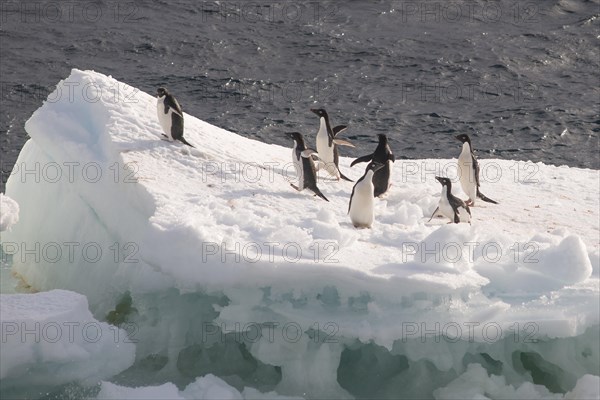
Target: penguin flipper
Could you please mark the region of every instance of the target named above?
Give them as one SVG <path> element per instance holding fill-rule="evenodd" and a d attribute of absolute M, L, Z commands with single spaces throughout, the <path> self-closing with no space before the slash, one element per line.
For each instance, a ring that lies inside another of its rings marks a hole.
<path fill-rule="evenodd" d="M 388 157 L 388 160 L 392 160 L 390 161 L 394 162 L 396 161 L 396 159 L 393 153 L 390 153 Z"/>
<path fill-rule="evenodd" d="M 430 222 L 439 210 L 439 205 L 434 211 L 431 216 L 429 220 L 426 222 Z"/>
<path fill-rule="evenodd" d="M 350 198 L 348 207 L 348 211 L 347 214 L 349 214 L 351 209 L 352 202 L 353 196 L 354 198 L 355 186 L 357 185 L 355 185 L 352 190 L 352 192 Z"/>
<path fill-rule="evenodd" d="M 346 146 L 351 147 L 355 147 L 355 145 L 350 142 L 350 141 L 342 139 L 334 139 L 333 142 L 334 143 L 338 145 Z"/>
<path fill-rule="evenodd" d="M 476 187 L 479 188 L 480 184 L 479 177 L 480 171 L 480 167 L 476 157 L 475 156 L 473 152 L 471 152 L 471 155 L 474 172 L 475 178 Z"/>
<path fill-rule="evenodd" d="M 175 140 L 180 140 L 183 138 L 184 128 L 183 118 L 179 115 L 175 113 L 171 113 L 171 137 Z"/>
<path fill-rule="evenodd" d="M 165 106 L 165 114 L 168 113 L 168 108 L 172 109 L 174 114 L 178 114 L 179 116 L 183 118 L 183 113 L 181 107 L 175 98 L 171 95 L 167 95 L 165 98 L 164 102 Z"/>
<path fill-rule="evenodd" d="M 351 167 L 358 163 L 364 162 L 368 162 L 372 160 L 373 156 L 373 154 L 369 154 L 358 158 L 353 161 L 352 162 L 350 165 Z"/>
<path fill-rule="evenodd" d="M 305 158 L 314 157 L 315 157 L 318 159 L 319 159 L 317 151 L 316 151 L 312 149 L 306 149 L 301 152 L 301 156 Z"/>
<path fill-rule="evenodd" d="M 483 194 L 478 190 L 477 191 L 477 197 L 486 202 L 495 204 L 499 204 L 498 202 L 489 198 Z"/>
<path fill-rule="evenodd" d="M 341 132 L 347 129 L 347 126 L 345 125 L 341 125 L 337 126 L 332 129 L 334 137 Z"/>
<path fill-rule="evenodd" d="M 290 182 L 290 186 L 292 186 L 295 190 L 300 191 L 299 187 L 291 183 Z"/>

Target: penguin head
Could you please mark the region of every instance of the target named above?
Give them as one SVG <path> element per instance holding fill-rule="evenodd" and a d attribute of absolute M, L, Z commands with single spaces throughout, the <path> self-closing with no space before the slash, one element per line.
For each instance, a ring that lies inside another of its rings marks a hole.
<path fill-rule="evenodd" d="M 379 143 L 385 143 L 383 144 L 387 143 L 388 139 L 386 135 L 384 134 L 378 134 L 378 137 Z"/>
<path fill-rule="evenodd" d="M 440 182 L 442 186 L 451 186 L 451 182 L 449 178 L 436 176 L 435 179 L 439 181 Z"/>
<path fill-rule="evenodd" d="M 470 144 L 471 142 L 469 136 L 466 134 L 461 134 L 454 137 L 463 143 L 468 142 Z"/>
<path fill-rule="evenodd" d="M 321 109 L 312 109 L 310 110 L 318 116 L 321 117 L 328 118 L 328 115 L 325 109 L 319 108 Z"/>
<path fill-rule="evenodd" d="M 156 93 L 158 98 L 168 95 L 168 93 L 167 89 L 163 87 L 159 87 Z"/>
<path fill-rule="evenodd" d="M 296 141 L 296 143 L 300 144 L 304 144 L 304 140 L 302 134 L 298 132 L 288 132 L 284 134 Z"/>

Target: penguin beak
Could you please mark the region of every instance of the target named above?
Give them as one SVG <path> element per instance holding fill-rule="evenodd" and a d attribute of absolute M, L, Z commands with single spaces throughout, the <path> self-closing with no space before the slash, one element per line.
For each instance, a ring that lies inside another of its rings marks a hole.
<path fill-rule="evenodd" d="M 461 135 L 457 135 L 454 137 L 460 141 L 462 141 Z"/>
<path fill-rule="evenodd" d="M 435 178 L 438 182 L 442 183 L 442 178 L 437 176 Z"/>
<path fill-rule="evenodd" d="M 320 112 L 316 109 L 310 109 L 310 111 L 318 115 L 319 113 Z"/>

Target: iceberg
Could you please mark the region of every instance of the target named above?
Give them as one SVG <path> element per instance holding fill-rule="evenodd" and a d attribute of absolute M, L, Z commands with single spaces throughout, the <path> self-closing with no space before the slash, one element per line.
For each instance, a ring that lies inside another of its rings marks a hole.
<path fill-rule="evenodd" d="M 255 141 L 211 125 L 191 115 L 203 112 L 184 107 L 186 137 L 196 148 L 160 140 L 162 131 L 156 118 L 156 98 L 98 72 L 73 70 L 25 124 L 31 139 L 25 144 L 7 183 L 6 194 L 20 204 L 20 221 L 2 235 L 3 252 L 12 256 L 12 272 L 35 290 L 67 289 L 86 295 L 94 317 L 123 327 L 136 342 L 135 363 L 108 383 L 128 387 L 158 387 L 174 396 L 201 376 L 215 375 L 242 394 L 243 389 L 306 398 L 427 398 L 454 392 L 475 374 L 468 365 L 476 365 L 504 392 L 530 384 L 561 395 L 597 382 L 584 376 L 600 376 L 599 318 L 599 202 L 598 171 L 528 162 L 488 159 L 480 161 L 485 193 L 501 203 L 474 206 L 472 224 L 448 224 L 442 219 L 427 221 L 438 203 L 440 188 L 434 176 L 444 174 L 456 181 L 456 160 L 399 160 L 395 162 L 391 189 L 385 198 L 376 200 L 374 228 L 356 231 L 346 214 L 352 183 L 320 178 L 319 186 L 330 203 L 290 188 L 295 178 L 290 148 Z M 363 170 L 349 167 L 351 160 L 342 156 L 339 166 L 355 181 Z M 111 392 L 109 384 L 102 386 L 103 393 Z"/>
<path fill-rule="evenodd" d="M 158 386 L 139 387 L 135 388 L 119 386 L 108 382 L 101 382 L 101 389 L 97 396 L 97 400 L 124 400 L 135 399 L 146 400 L 153 399 L 162 400 L 166 399 L 191 400 L 250 400 L 254 399 L 259 400 L 301 400 L 301 398 L 284 396 L 280 396 L 273 392 L 266 393 L 262 393 L 251 388 L 246 388 L 241 392 L 229 385 L 221 379 L 209 373 L 208 375 L 198 378 L 194 382 L 189 384 L 183 391 L 179 391 L 177 387 L 172 383 L 168 383 Z"/>
<path fill-rule="evenodd" d="M 89 311 L 86 296 L 63 290 L 52 290 L 47 292 L 32 294 L 0 294 L 0 323 L 2 327 L 2 357 L 0 357 L 0 379 L 2 383 L 0 391 L 3 398 L 26 397 L 35 398 L 60 385 L 75 382 L 91 386 L 96 385 L 98 381 L 112 377 L 131 366 L 135 358 L 135 345 L 128 337 L 126 331 L 94 319 Z"/>

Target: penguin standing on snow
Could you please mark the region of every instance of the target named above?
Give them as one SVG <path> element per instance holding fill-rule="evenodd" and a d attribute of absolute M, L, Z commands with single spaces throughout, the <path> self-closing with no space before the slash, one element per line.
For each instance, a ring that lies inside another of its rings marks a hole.
<path fill-rule="evenodd" d="M 498 202 L 488 198 L 479 191 L 480 182 L 479 181 L 479 165 L 473 151 L 470 138 L 467 134 L 456 135 L 456 139 L 460 140 L 463 144 L 462 149 L 458 159 L 458 170 L 460 177 L 460 183 L 463 190 L 468 197 L 466 204 L 471 206 L 475 206 L 475 200 L 477 197 L 486 202 L 498 204 Z"/>
<path fill-rule="evenodd" d="M 435 177 L 442 185 L 442 191 L 439 203 L 428 222 L 437 214 L 440 214 L 450 219 L 450 223 L 468 222 L 470 225 L 471 217 L 471 213 L 468 205 L 460 199 L 451 194 L 452 185 L 450 179 L 442 177 Z"/>
<path fill-rule="evenodd" d="M 191 147 L 194 147 L 183 138 L 184 126 L 182 109 L 174 96 L 169 93 L 165 88 L 161 87 L 157 89 L 157 113 L 159 122 L 165 134 L 162 134 L 170 141 L 177 140 Z"/>
<path fill-rule="evenodd" d="M 364 175 L 356 182 L 353 188 L 349 204 L 348 213 L 355 228 L 371 228 L 374 218 L 374 194 L 373 175 L 385 165 L 383 164 L 372 162 L 367 165 Z"/>
<path fill-rule="evenodd" d="M 292 132 L 287 134 L 289 136 L 294 140 L 294 145 L 292 153 L 293 161 L 299 181 L 298 186 L 291 184 L 292 187 L 299 191 L 307 188 L 323 199 L 329 201 L 317 187 L 317 177 L 315 164 L 312 158 L 317 153 L 311 149 L 307 149 L 302 134 L 298 132 Z"/>
<path fill-rule="evenodd" d="M 348 141 L 340 139 L 336 139 L 337 134 L 346 129 L 348 127 L 344 125 L 336 126 L 332 130 L 327 112 L 323 109 L 312 109 L 310 110 L 320 118 L 320 126 L 317 134 L 316 143 L 317 151 L 321 160 L 319 163 L 319 169 L 324 167 L 329 174 L 335 177 L 339 180 L 340 178 L 352 182 L 352 180 L 343 175 L 339 169 L 339 157 L 337 145 L 344 145 L 354 147 L 354 145 Z"/>
<path fill-rule="evenodd" d="M 395 157 L 392 152 L 388 144 L 388 140 L 386 134 L 378 134 L 379 142 L 377 147 L 374 152 L 374 153 L 357 158 L 351 163 L 351 167 L 358 163 L 371 161 L 383 165 L 383 168 L 376 171 L 373 177 L 374 191 L 374 196 L 378 197 L 384 194 L 388 190 L 391 185 L 390 179 L 391 175 L 392 165 L 395 161 Z"/>

